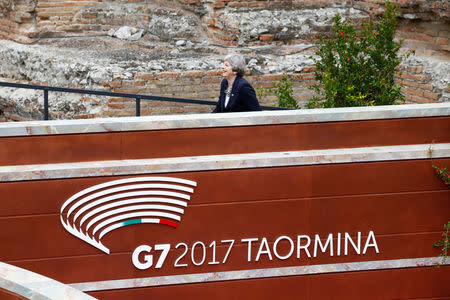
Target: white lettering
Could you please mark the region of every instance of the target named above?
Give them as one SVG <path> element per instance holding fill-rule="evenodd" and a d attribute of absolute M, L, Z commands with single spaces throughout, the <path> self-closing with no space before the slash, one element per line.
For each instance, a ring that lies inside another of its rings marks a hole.
<path fill-rule="evenodd" d="M 262 237 L 259 247 L 256 246 L 260 238 L 247 238 L 241 239 L 241 243 L 247 243 L 247 261 L 252 262 L 252 246 L 258 249 L 253 261 L 260 262 L 262 255 L 267 255 L 268 260 L 273 261 L 272 251 L 276 259 L 283 260 L 290 259 L 294 254 L 295 248 L 297 253 L 297 259 L 301 259 L 301 250 L 304 250 L 307 258 L 316 257 L 318 253 L 325 253 L 332 257 L 336 253 L 337 256 L 344 255 L 349 255 L 349 248 L 353 248 L 356 255 L 365 255 L 369 248 L 373 248 L 376 253 L 380 253 L 374 232 L 369 230 L 362 252 L 361 253 L 362 232 L 358 232 L 351 235 L 347 232 L 341 233 L 337 233 L 337 244 L 334 245 L 333 233 L 329 233 L 326 239 L 316 234 L 314 236 L 314 243 L 312 251 L 309 251 L 310 244 L 312 247 L 312 238 L 308 235 L 297 235 L 297 246 L 291 237 L 284 235 L 277 237 L 273 244 L 273 249 L 267 238 Z M 217 255 L 218 244 L 213 240 L 208 247 L 201 241 L 194 242 L 191 248 L 185 243 L 178 243 L 174 249 L 183 248 L 181 254 L 175 253 L 174 263 L 173 267 L 188 267 L 188 260 L 184 263 L 179 262 L 183 259 L 189 260 L 188 252 L 190 251 L 190 261 L 189 265 L 200 266 L 206 262 L 207 256 L 212 258 L 208 265 L 226 264 L 235 241 L 233 238 L 229 240 L 221 240 L 222 246 L 220 253 L 225 249 L 225 243 L 228 243 L 227 249 L 222 261 Z M 132 252 L 132 263 L 137 269 L 144 270 L 152 267 L 155 260 L 155 269 L 162 268 L 167 258 L 171 248 L 171 244 L 156 244 L 152 246 L 146 245 L 140 245 Z M 151 251 L 162 251 L 156 254 Z"/>
<path fill-rule="evenodd" d="M 300 256 L 300 250 L 303 249 L 304 249 L 308 257 L 311 257 L 310 253 L 308 249 L 309 245 L 310 245 L 311 241 L 310 237 L 307 235 L 298 235 L 297 238 L 297 257 L 299 260 Z M 301 243 L 301 239 L 304 238 L 308 241 L 307 242 L 306 245 L 302 246 Z"/>
<path fill-rule="evenodd" d="M 258 238 L 248 238 L 246 239 L 241 239 L 241 242 L 248 242 L 248 262 L 252 261 L 251 260 L 251 243 L 254 241 L 258 241 Z"/>
<path fill-rule="evenodd" d="M 273 247 L 273 251 L 276 257 L 282 260 L 287 259 L 291 256 L 294 250 L 294 243 L 291 238 L 290 238 L 287 236 L 279 236 L 281 237 L 277 238 L 275 242 Z M 277 247 L 278 243 L 283 239 L 285 239 L 289 241 L 290 245 L 290 249 L 287 255 L 283 256 L 279 255 L 277 249 Z"/>
<path fill-rule="evenodd" d="M 270 260 L 272 260 L 272 257 L 269 246 L 268 245 L 267 239 L 264 237 L 263 238 L 261 244 L 256 257 L 255 261 L 259 261 L 260 255 L 263 254 L 267 254 Z M 262 250 L 264 246 L 265 250 Z"/>
<path fill-rule="evenodd" d="M 203 264 L 205 260 L 206 256 L 206 251 L 205 244 L 202 242 L 195 242 L 192 247 L 191 254 L 191 259 L 194 265 L 199 266 Z M 197 245 L 200 245 L 202 249 L 202 258 L 200 262 L 196 262 L 195 259 L 195 249 Z"/>
<path fill-rule="evenodd" d="M 145 262 L 143 263 L 139 261 L 139 255 L 143 252 L 151 253 L 150 252 L 152 248 L 153 247 L 151 247 L 147 245 L 139 245 L 133 252 L 132 257 L 132 261 L 135 267 L 141 270 L 143 270 L 147 269 L 151 267 L 153 263 L 153 256 L 151 255 L 146 255 L 144 256 L 144 260 Z"/>
<path fill-rule="evenodd" d="M 234 244 L 234 239 L 230 240 L 221 240 L 221 243 L 230 243 L 230 246 L 229 246 L 226 254 L 222 262 L 223 263 L 225 263 L 229 255 Z"/>
<path fill-rule="evenodd" d="M 177 249 L 181 246 L 184 247 L 184 252 L 175 260 L 174 267 L 186 267 L 189 265 L 185 263 L 179 263 L 180 260 L 185 256 L 188 251 L 188 245 L 185 243 L 178 243 L 175 248 L 176 249 Z"/>
<path fill-rule="evenodd" d="M 330 233 L 328 236 L 328 237 L 324 247 L 322 244 L 320 238 L 318 234 L 315 235 L 314 253 L 314 257 L 317 257 L 317 245 L 319 245 L 323 254 L 328 246 L 329 244 L 330 246 L 330 256 L 333 256 L 333 235 Z"/>
<path fill-rule="evenodd" d="M 169 252 L 170 248 L 170 244 L 158 244 L 156 245 L 155 246 L 155 250 L 162 250 L 161 256 L 159 258 L 156 265 L 155 264 L 155 268 L 161 268 Z"/>
<path fill-rule="evenodd" d="M 344 255 L 347 256 L 348 254 L 348 242 L 349 240 L 351 244 L 355 250 L 357 254 L 360 254 L 361 238 L 361 232 L 358 232 L 358 235 L 357 246 L 356 246 L 351 237 L 346 231 L 345 234 L 345 242 Z"/>
<path fill-rule="evenodd" d="M 337 236 L 337 256 L 340 256 L 341 246 L 341 233 L 338 233 Z"/>
<path fill-rule="evenodd" d="M 373 232 L 374 231 L 370 231 L 368 236 L 364 247 L 362 255 L 363 254 L 365 254 L 368 247 L 375 247 L 376 254 L 377 253 L 379 253 L 379 251 L 375 237 L 375 236 Z M 369 243 L 372 238 L 373 242 L 371 243 Z"/>
<path fill-rule="evenodd" d="M 212 262 L 208 262 L 208 264 L 218 264 L 221 262 L 216 261 L 216 242 L 214 241 L 209 245 L 210 249 L 212 246 L 213 252 L 212 256 L 213 258 Z"/>

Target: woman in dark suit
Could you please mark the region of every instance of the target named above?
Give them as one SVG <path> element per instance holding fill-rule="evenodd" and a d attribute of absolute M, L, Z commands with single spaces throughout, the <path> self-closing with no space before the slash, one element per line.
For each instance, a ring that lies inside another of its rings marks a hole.
<path fill-rule="evenodd" d="M 221 83 L 220 95 L 218 103 L 216 107 L 212 113 L 227 112 L 261 111 L 254 88 L 242 77 L 245 72 L 245 61 L 241 54 L 230 54 L 225 57 L 221 70 L 224 78 Z"/>

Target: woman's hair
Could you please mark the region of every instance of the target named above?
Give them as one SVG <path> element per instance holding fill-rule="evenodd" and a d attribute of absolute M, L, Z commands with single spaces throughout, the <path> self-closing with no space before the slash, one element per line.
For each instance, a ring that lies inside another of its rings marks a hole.
<path fill-rule="evenodd" d="M 223 60 L 229 62 L 234 72 L 237 72 L 237 76 L 243 76 L 245 72 L 246 66 L 245 60 L 243 56 L 239 54 L 233 53 L 232 54 L 228 54 Z"/>

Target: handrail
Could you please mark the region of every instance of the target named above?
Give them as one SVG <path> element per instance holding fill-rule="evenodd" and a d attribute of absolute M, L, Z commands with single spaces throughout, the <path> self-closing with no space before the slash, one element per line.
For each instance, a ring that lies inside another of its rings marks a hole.
<path fill-rule="evenodd" d="M 218 102 L 214 101 L 203 100 L 183 98 L 178 98 L 159 96 L 146 95 L 140 94 L 122 93 L 93 90 L 69 88 L 65 88 L 57 87 L 26 84 L 6 82 L 0 82 L 0 86 L 7 87 L 31 89 L 40 90 L 44 90 L 44 120 L 48 120 L 49 115 L 48 106 L 48 91 L 59 92 L 85 94 L 114 97 L 133 98 L 136 100 L 136 116 L 140 116 L 140 106 L 141 100 L 162 101 L 194 104 L 215 106 Z M 264 110 L 286 110 L 286 108 L 275 107 L 267 106 L 260 106 Z"/>

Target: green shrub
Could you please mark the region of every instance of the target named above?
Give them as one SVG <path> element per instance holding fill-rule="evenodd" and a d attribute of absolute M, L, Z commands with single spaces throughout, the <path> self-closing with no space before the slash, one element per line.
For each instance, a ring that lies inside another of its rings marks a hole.
<path fill-rule="evenodd" d="M 298 105 L 296 101 L 293 97 L 293 91 L 292 87 L 293 81 L 288 75 L 284 75 L 280 81 L 274 84 L 273 93 L 277 96 L 278 100 L 278 105 L 279 107 L 290 108 L 294 108 L 294 109 L 298 108 Z"/>
<path fill-rule="evenodd" d="M 330 37 L 317 36 L 317 48 L 315 61 L 317 69 L 314 75 L 318 83 L 311 87 L 318 95 L 307 103 L 307 108 L 324 107 L 340 107 L 357 106 L 388 105 L 403 101 L 405 97 L 401 94 L 400 87 L 394 83 L 394 76 L 397 67 L 401 62 L 398 54 L 402 41 L 394 41 L 397 22 L 397 14 L 396 7 L 387 0 L 386 9 L 380 20 L 376 22 L 372 20 L 363 22 L 360 30 L 356 31 L 353 25 L 343 21 L 340 15 L 336 15 L 333 20 L 332 32 Z"/>
<path fill-rule="evenodd" d="M 442 239 L 437 242 L 433 243 L 433 246 L 438 247 L 441 249 L 441 253 L 442 254 L 438 255 L 442 257 L 441 263 L 438 263 L 437 266 L 441 265 L 440 264 L 444 265 L 446 262 L 448 254 L 448 249 L 450 248 L 449 237 L 450 225 L 450 221 L 448 221 L 448 223 L 444 225 L 444 230 L 442 234 Z"/>
<path fill-rule="evenodd" d="M 258 87 L 257 92 L 260 99 L 267 94 L 272 94 L 272 93 L 276 95 L 278 99 L 278 107 L 288 108 L 295 109 L 299 108 L 297 103 L 293 96 L 293 89 L 292 87 L 293 83 L 293 79 L 287 75 L 284 75 L 281 80 L 273 84 L 273 88 L 266 88 Z"/>

